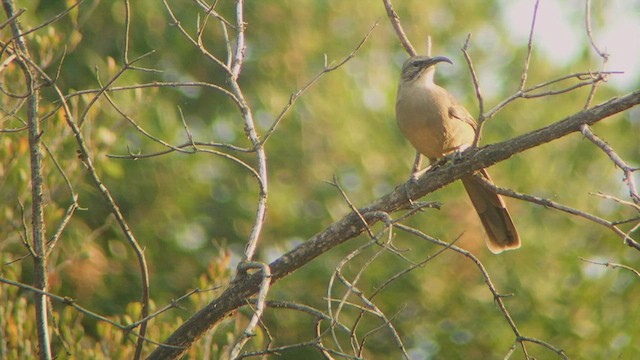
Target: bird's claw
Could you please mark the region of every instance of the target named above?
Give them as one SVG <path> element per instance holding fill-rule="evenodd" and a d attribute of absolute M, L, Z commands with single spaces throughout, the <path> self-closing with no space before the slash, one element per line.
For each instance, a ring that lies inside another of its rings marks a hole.
<path fill-rule="evenodd" d="M 412 199 L 410 194 L 409 187 L 416 184 L 417 182 L 417 178 L 413 176 L 413 173 L 409 178 L 403 185 L 403 189 L 406 197 L 409 203 L 412 207 L 415 205 Z"/>
<path fill-rule="evenodd" d="M 461 147 L 454 150 L 447 154 L 436 162 L 433 167 L 441 166 L 445 164 L 450 161 L 454 163 L 463 159 L 463 152 L 469 147 L 467 146 L 463 147 Z"/>

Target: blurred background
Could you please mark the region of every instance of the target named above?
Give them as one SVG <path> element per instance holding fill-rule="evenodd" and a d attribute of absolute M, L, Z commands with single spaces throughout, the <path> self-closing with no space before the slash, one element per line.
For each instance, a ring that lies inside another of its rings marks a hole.
<path fill-rule="evenodd" d="M 289 1 L 248 1 L 245 9 L 247 56 L 239 81 L 263 135 L 292 96 L 323 69 L 325 55 L 331 65 L 349 55 L 374 23 L 379 24 L 352 61 L 325 75 L 298 100 L 267 143 L 269 178 L 268 214 L 257 258 L 268 263 L 350 212 L 338 190 L 327 183 L 335 176 L 355 206 L 366 205 L 407 180 L 415 152 L 396 127 L 394 109 L 397 80 L 406 55 L 391 27 L 382 2 L 309 0 Z M 639 358 L 640 279 L 630 271 L 590 264 L 579 258 L 640 267 L 640 255 L 602 226 L 530 203 L 506 199 L 523 241 L 522 249 L 495 256 L 485 248 L 482 227 L 458 181 L 424 199 L 443 202 L 442 210 L 427 210 L 405 222 L 443 241 L 454 241 L 480 258 L 500 293 L 511 294 L 505 304 L 522 334 L 548 342 L 574 358 Z M 83 130 L 102 179 L 115 197 L 145 252 L 150 269 L 152 298 L 157 308 L 197 287 L 209 288 L 226 285 L 243 251 L 256 209 L 257 186 L 250 172 L 215 154 L 170 154 L 133 161 L 108 155 L 151 154 L 166 148 L 141 134 L 103 98 L 90 108 Z M 445 252 L 426 265 L 404 276 L 376 296 L 375 304 L 391 318 L 413 359 L 503 358 L 516 339 L 474 264 L 457 253 Z M 533 0 L 445 1 L 395 0 L 394 5 L 409 38 L 420 54 L 425 52 L 426 35 L 432 36 L 432 54 L 450 57 L 455 65 L 440 65 L 435 81 L 453 93 L 476 116 L 478 107 L 470 75 L 460 49 L 471 33 L 469 49 L 488 110 L 518 90 L 534 7 Z M 81 207 L 49 259 L 51 292 L 76 299 L 80 305 L 124 323 L 137 319 L 140 281 L 135 257 L 77 157 L 74 138 L 59 112 L 43 121 L 44 140 L 78 193 Z M 556 201 L 613 221 L 637 216 L 629 206 L 593 195 L 598 192 L 628 200 L 622 173 L 606 155 L 577 133 L 517 155 L 488 169 L 497 185 Z M 27 37 L 33 55 L 66 94 L 100 87 L 122 68 L 125 9 L 122 1 L 86 1 L 66 16 Z M 110 93 L 118 108 L 154 136 L 174 145 L 188 143 L 181 112 L 195 140 L 249 146 L 238 110 L 225 94 L 202 87 L 153 87 Z M 158 1 L 138 0 L 131 3 L 129 59 L 154 51 L 134 65 L 158 71 L 126 70 L 113 87 L 155 82 L 201 81 L 226 86 L 224 71 L 202 55 L 172 24 L 166 8 Z M 572 73 L 602 70 L 602 60 L 591 48 L 585 25 L 585 1 L 542 1 L 538 11 L 527 87 Z M 25 132 L 0 132 L 0 275 L 29 284 L 33 279 L 31 260 L 14 261 L 28 253 L 20 241 L 22 201 L 28 223 L 30 200 L 28 144 Z M 640 88 L 640 0 L 593 1 L 591 24 L 595 43 L 611 55 L 605 69 L 623 71 L 598 88 L 593 105 Z M 590 87 L 561 95 L 513 102 L 485 124 L 482 145 L 506 140 L 563 119 L 583 109 Z M 326 310 L 329 279 L 340 259 L 369 240 L 364 235 L 326 253 L 273 287 L 268 299 L 284 299 Z M 126 357 L 134 346 L 116 329 L 54 303 L 55 315 L 71 353 L 106 358 Z M 19 358 L 35 351 L 26 339 L 34 339 L 28 293 L 3 285 L 0 289 L 0 311 L 5 343 Z M 600 122 L 594 128 L 631 166 L 640 166 L 640 110 L 633 109 Z M 281 310 L 268 310 L 264 319 L 276 347 L 314 338 L 310 316 Z M 236 317 L 222 323 L 190 351 L 193 358 L 224 358 L 223 351 L 252 313 L 244 308 Z M 71 201 L 64 181 L 48 154 L 45 163 L 48 237 Z M 194 295 L 156 320 L 148 336 L 160 342 L 183 320 L 220 293 L 212 291 Z M 366 268 L 358 285 L 367 295 L 410 263 L 387 251 Z M 18 1 L 23 28 L 30 29 L 61 13 L 72 1 Z M 402 357 L 389 332 L 383 329 L 367 339 L 365 359 L 389 359 Z M 193 37 L 206 16 L 194 2 L 167 1 L 181 24 Z M 440 249 L 399 231 L 393 241 L 407 258 L 417 263 Z M 201 38 L 208 51 L 227 61 L 221 25 L 211 16 Z M 15 117 L 6 113 L 18 100 L 3 95 L 1 129 L 20 128 L 24 110 Z M 354 276 L 379 248 L 369 249 L 344 266 L 345 276 Z M 321 359 L 318 350 L 304 347 L 273 357 L 284 359 Z M 44 115 L 58 106 L 51 88 L 43 88 L 40 113 Z M 84 111 L 94 95 L 89 93 L 69 98 L 77 117 Z M 233 1 L 220 1 L 215 10 L 234 23 Z M 15 67 L 3 72 L 3 86 L 10 88 L 21 80 Z M 530 356 L 550 359 L 552 351 L 529 344 Z M 262 330 L 247 349 L 261 349 L 268 336 Z M 381 324 L 372 316 L 363 323 L 360 336 Z M 359 311 L 347 307 L 341 318 L 350 325 Z M 231 153 L 254 166 L 254 154 Z M 332 296 L 340 298 L 346 289 L 334 284 Z M 62 340 L 54 338 L 54 345 L 63 358 Z M 3 29 L 3 42 L 11 36 Z"/>

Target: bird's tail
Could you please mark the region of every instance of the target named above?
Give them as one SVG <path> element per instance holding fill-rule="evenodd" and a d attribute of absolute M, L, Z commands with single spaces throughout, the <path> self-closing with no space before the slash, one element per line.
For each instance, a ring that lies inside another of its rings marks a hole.
<path fill-rule="evenodd" d="M 488 236 L 487 245 L 490 251 L 496 254 L 501 253 L 502 251 L 519 248 L 521 244 L 519 235 L 511 217 L 501 196 L 484 187 L 481 182 L 472 175 L 468 175 L 461 178 L 461 179 L 470 199 L 478 214 Z M 484 168 L 478 173 L 491 183 L 491 179 Z"/>

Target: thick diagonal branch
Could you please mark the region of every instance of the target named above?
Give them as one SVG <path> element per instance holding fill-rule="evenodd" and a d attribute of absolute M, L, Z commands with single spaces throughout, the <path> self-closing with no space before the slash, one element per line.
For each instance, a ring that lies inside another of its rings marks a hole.
<path fill-rule="evenodd" d="M 579 131 L 582 124 L 590 125 L 640 104 L 640 90 L 577 113 L 558 122 L 507 141 L 478 148 L 470 149 L 462 154 L 462 159 L 449 165 L 440 167 L 428 172 L 415 183 L 411 182 L 359 209 L 360 217 L 356 212 L 352 212 L 271 263 L 272 283 L 282 279 L 330 249 L 357 236 L 366 230 L 362 217 L 370 225 L 380 221 L 379 211 L 390 213 L 410 206 L 407 194 L 412 198 L 419 198 L 455 181 L 464 175 L 505 160 L 516 154 L 563 137 L 571 133 Z M 246 299 L 255 295 L 259 290 L 263 276 L 258 273 L 230 285 L 219 297 L 195 314 L 174 332 L 164 343 L 173 347 L 159 347 L 150 355 L 148 359 L 174 359 L 179 357 L 198 339 L 213 326 L 230 315 L 232 311 L 246 304 Z"/>

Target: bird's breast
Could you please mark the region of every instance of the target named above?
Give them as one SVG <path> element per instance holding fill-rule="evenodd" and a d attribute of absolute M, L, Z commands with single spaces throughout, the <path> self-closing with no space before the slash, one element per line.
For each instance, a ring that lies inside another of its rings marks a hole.
<path fill-rule="evenodd" d="M 425 86 L 421 84 L 408 84 L 399 88 L 396 106 L 396 115 L 399 128 L 404 135 L 419 152 L 431 159 L 440 158 L 462 146 L 470 144 L 473 140 L 473 130 L 471 126 L 458 119 L 452 119 L 449 114 L 449 109 L 452 105 L 449 94 L 442 88 L 435 86 Z"/>

